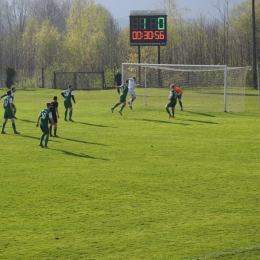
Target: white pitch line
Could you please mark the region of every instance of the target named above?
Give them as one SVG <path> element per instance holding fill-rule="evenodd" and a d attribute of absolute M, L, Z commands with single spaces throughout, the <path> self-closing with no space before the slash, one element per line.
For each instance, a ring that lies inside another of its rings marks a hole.
<path fill-rule="evenodd" d="M 187 258 L 183 260 L 197 260 L 206 259 L 212 257 L 217 257 L 221 256 L 234 254 L 241 253 L 249 251 L 254 251 L 252 250 L 260 249 L 260 245 L 253 245 L 255 246 L 243 247 L 245 248 L 240 248 L 230 251 L 226 251 L 214 253 L 203 256 L 202 256 L 195 258 Z"/>

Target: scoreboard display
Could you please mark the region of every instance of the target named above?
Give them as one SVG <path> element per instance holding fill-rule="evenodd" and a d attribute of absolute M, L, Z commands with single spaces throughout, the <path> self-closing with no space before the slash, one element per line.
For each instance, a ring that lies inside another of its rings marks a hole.
<path fill-rule="evenodd" d="M 167 38 L 167 16 L 165 11 L 161 11 L 155 10 L 157 11 L 130 11 L 130 46 L 166 46 Z"/>

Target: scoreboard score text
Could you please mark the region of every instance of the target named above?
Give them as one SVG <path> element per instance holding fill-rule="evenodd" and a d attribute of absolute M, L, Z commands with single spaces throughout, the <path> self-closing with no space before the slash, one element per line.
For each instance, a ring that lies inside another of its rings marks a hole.
<path fill-rule="evenodd" d="M 131 11 L 130 18 L 130 45 L 133 46 L 165 46 L 167 41 L 167 17 L 166 13 L 162 10 L 159 14 L 158 11 Z"/>

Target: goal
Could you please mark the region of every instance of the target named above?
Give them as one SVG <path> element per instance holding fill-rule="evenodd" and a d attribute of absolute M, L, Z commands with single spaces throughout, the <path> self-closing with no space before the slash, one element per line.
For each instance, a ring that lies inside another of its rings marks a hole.
<path fill-rule="evenodd" d="M 191 110 L 195 109 L 200 110 L 234 112 L 243 112 L 245 109 L 245 95 L 246 75 L 249 67 L 229 67 L 225 65 L 191 65 L 169 64 L 126 63 L 122 63 L 122 78 L 136 77 L 136 83 L 139 83 L 143 89 L 136 89 L 137 97 L 139 96 L 143 98 L 145 106 L 158 107 L 164 106 L 168 102 L 167 98 L 169 94 L 169 86 L 174 83 L 180 87 L 183 91 L 183 104 L 185 110 Z"/>

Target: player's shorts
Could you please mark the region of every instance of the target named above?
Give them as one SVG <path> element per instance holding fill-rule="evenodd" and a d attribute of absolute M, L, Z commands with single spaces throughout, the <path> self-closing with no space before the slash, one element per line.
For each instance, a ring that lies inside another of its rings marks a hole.
<path fill-rule="evenodd" d="M 120 98 L 120 102 L 122 103 L 126 102 L 126 95 L 124 94 L 122 95 L 121 93 Z"/>
<path fill-rule="evenodd" d="M 128 90 L 129 94 L 130 94 L 131 98 L 135 98 L 136 96 L 135 92 L 133 91 L 135 90 Z"/>
<path fill-rule="evenodd" d="M 43 133 L 48 135 L 49 133 L 49 129 L 48 125 L 44 124 L 45 125 L 41 124 L 40 123 L 40 127 Z"/>
<path fill-rule="evenodd" d="M 182 94 L 177 94 L 177 98 L 180 99 L 182 98 Z"/>
<path fill-rule="evenodd" d="M 13 115 L 12 111 L 8 110 L 4 112 L 4 119 L 14 119 L 14 115 Z"/>
<path fill-rule="evenodd" d="M 56 114 L 52 114 L 52 118 L 55 124 L 57 123 L 57 115 Z M 49 118 L 49 123 L 51 123 L 50 119 Z"/>
<path fill-rule="evenodd" d="M 71 108 L 72 106 L 71 100 L 64 100 L 64 104 L 65 108 Z"/>
<path fill-rule="evenodd" d="M 175 108 L 177 101 L 178 100 L 176 100 L 169 102 L 167 105 L 167 107 Z"/>

